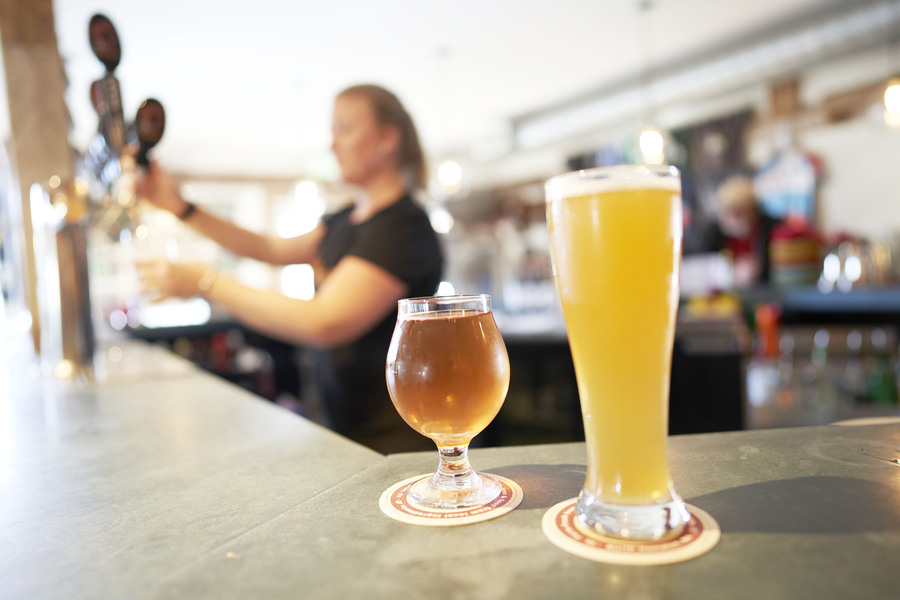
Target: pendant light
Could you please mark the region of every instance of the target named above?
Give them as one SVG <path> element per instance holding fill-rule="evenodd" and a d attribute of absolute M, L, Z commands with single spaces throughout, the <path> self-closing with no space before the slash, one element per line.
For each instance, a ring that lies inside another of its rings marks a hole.
<path fill-rule="evenodd" d="M 468 170 L 461 159 L 456 153 L 447 153 L 437 164 L 432 185 L 432 192 L 439 202 L 464 198 L 468 193 Z M 438 78 L 436 89 L 442 91 L 439 95 L 444 109 L 444 117 L 448 123 L 455 123 L 453 95 L 454 90 L 451 72 L 451 52 L 449 47 L 443 46 L 437 49 L 436 56 L 437 67 L 435 71 Z"/>
<path fill-rule="evenodd" d="M 894 75 L 889 80 L 887 84 L 883 95 L 884 115 L 884 122 L 889 127 L 896 128 L 900 128 L 900 76 Z M 886 49 L 889 72 L 896 73 L 895 62 L 893 55 L 892 33 L 889 26 L 886 29 Z M 888 10 L 892 12 L 896 12 L 900 3 L 896 0 L 894 0 L 888 4 Z M 893 22 L 889 18 L 888 23 Z"/>
<path fill-rule="evenodd" d="M 653 37 L 650 27 L 650 14 L 654 7 L 654 0 L 637 0 L 637 6 L 640 31 L 638 37 L 640 51 L 644 56 L 642 89 L 643 93 L 642 120 L 644 124 L 638 139 L 638 144 L 643 162 L 647 164 L 663 164 L 665 155 L 665 138 L 660 128 L 653 124 L 652 116 L 654 111 L 652 93 L 653 67 L 653 58 L 651 48 Z"/>

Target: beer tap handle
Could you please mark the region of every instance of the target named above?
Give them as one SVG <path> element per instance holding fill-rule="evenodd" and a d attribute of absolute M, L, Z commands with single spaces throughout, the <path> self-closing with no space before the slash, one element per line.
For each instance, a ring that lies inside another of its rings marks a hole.
<path fill-rule="evenodd" d="M 137 164 L 146 169 L 149 165 L 147 152 L 161 140 L 165 127 L 165 112 L 161 103 L 153 98 L 147 98 L 138 109 L 134 124 L 136 136 L 139 143 L 139 148 L 135 158 Z"/>
<path fill-rule="evenodd" d="M 103 14 L 94 14 L 90 20 L 88 33 L 91 49 L 106 69 L 105 75 L 91 85 L 91 100 L 100 117 L 100 129 L 108 145 L 118 157 L 124 147 L 126 130 L 122 109 L 120 86 L 114 72 L 121 59 L 121 47 L 118 35 L 111 21 Z"/>
<path fill-rule="evenodd" d="M 118 65 L 121 59 L 121 46 L 117 32 L 111 21 L 104 15 L 99 13 L 92 16 L 89 22 L 89 40 L 90 46 L 95 55 L 104 65 L 108 73 L 112 73 Z"/>

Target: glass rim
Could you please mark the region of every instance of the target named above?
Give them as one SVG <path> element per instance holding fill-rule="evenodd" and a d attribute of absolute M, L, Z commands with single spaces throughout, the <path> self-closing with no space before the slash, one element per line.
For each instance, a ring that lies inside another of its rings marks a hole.
<path fill-rule="evenodd" d="M 416 307 L 422 307 L 426 310 L 415 311 L 418 312 L 439 312 L 443 310 L 452 310 L 445 307 L 449 305 L 457 305 L 472 302 L 476 302 L 481 304 L 486 312 L 492 312 L 491 303 L 491 298 L 489 294 L 465 294 L 457 295 L 425 296 L 405 298 L 398 300 L 398 311 L 403 312 L 403 308 Z"/>
<path fill-rule="evenodd" d="M 638 176 L 674 177 L 680 175 L 679 169 L 673 165 L 663 164 L 659 165 L 639 164 L 617 164 L 570 171 L 552 177 L 547 180 L 545 184 L 560 183 L 571 180 L 602 179 L 615 175 L 620 176 L 624 174 L 630 174 Z"/>
<path fill-rule="evenodd" d="M 445 295 L 422 296 L 399 299 L 397 304 L 419 304 L 431 301 L 439 303 L 461 302 L 486 299 L 490 300 L 490 295 L 485 293 L 480 294 L 467 294 Z"/>
<path fill-rule="evenodd" d="M 550 178 L 549 180 L 564 178 L 594 178 L 616 174 L 631 173 L 645 175 L 672 176 L 678 175 L 680 172 L 676 166 L 667 164 L 616 164 L 575 170 L 559 174 Z"/>

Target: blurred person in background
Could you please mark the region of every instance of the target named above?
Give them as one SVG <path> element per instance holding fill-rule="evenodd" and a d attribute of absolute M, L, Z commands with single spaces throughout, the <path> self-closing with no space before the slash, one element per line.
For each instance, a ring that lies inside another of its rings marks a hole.
<path fill-rule="evenodd" d="M 716 220 L 706 235 L 703 244 L 708 251 L 720 251 L 727 255 L 733 266 L 734 287 L 745 288 L 758 284 L 768 282 L 770 269 L 769 242 L 772 232 L 779 222 L 762 211 L 755 195 L 752 179 L 746 175 L 740 174 L 727 177 L 716 187 Z"/>
<path fill-rule="evenodd" d="M 414 122 L 394 94 L 376 85 L 357 85 L 338 93 L 333 105 L 332 148 L 344 181 L 358 186 L 362 192 L 351 206 L 325 217 L 312 232 L 289 239 L 257 234 L 217 217 L 181 197 L 177 181 L 155 162 L 137 183 L 137 194 L 157 207 L 171 212 L 192 228 L 236 254 L 277 265 L 308 263 L 317 265 L 315 297 L 306 301 L 252 288 L 204 264 L 160 262 L 142 265 L 142 287 L 154 298 L 202 296 L 254 330 L 283 341 L 314 348 L 317 385 L 331 429 L 383 453 L 434 448 L 432 442 L 409 428 L 393 407 L 385 385 L 385 360 L 397 313 L 397 302 L 400 298 L 434 295 L 441 278 L 443 262 L 439 241 L 423 209 L 414 200 L 412 194 L 426 185 L 426 163 Z"/>

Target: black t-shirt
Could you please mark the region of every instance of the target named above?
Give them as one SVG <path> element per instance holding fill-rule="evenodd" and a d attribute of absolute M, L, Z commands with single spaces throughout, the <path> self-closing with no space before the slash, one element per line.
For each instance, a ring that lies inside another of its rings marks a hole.
<path fill-rule="evenodd" d="M 359 339 L 344 346 L 317 352 L 317 378 L 326 413 L 333 430 L 382 452 L 392 452 L 428 448 L 433 444 L 414 431 L 399 417 L 390 400 L 385 381 L 385 361 L 397 314 L 395 309 L 377 325 Z M 439 241 L 424 211 L 408 194 L 362 223 L 354 225 L 350 220 L 352 206 L 325 218 L 326 233 L 318 251 L 324 268 L 330 271 L 344 256 L 355 256 L 378 266 L 404 282 L 408 287 L 407 297 L 434 295 L 441 278 L 443 262 Z"/>

